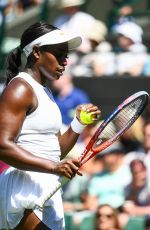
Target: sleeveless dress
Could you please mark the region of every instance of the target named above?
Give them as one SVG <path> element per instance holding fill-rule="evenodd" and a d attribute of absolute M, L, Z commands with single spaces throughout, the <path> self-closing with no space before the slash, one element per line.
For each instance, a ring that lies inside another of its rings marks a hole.
<path fill-rule="evenodd" d="M 25 209 L 33 209 L 35 213 L 45 225 L 54 230 L 64 230 L 64 215 L 60 189 L 51 199 L 46 200 L 53 186 L 60 183 L 57 175 L 35 172 L 19 170 L 11 166 L 0 175 L 0 229 L 11 229 L 15 228 L 23 217 Z M 31 86 L 38 100 L 38 105 L 37 109 L 25 118 L 20 134 L 16 142 L 20 147 L 25 149 L 34 155 L 43 158 L 57 162 L 60 161 L 60 148 L 57 136 L 55 135 L 60 131 L 62 124 L 62 118 L 58 107 L 54 101 L 51 92 L 45 87 L 36 82 L 28 73 L 22 72 L 14 78 L 22 78 Z M 40 208 L 44 203 L 44 207 Z"/>

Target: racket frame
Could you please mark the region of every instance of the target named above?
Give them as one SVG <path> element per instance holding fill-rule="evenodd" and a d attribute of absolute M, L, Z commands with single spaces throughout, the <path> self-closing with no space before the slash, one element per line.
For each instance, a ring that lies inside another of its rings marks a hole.
<path fill-rule="evenodd" d="M 79 158 L 82 165 L 83 164 L 87 162 L 87 161 L 93 157 L 93 156 L 102 151 L 108 147 L 118 139 L 122 134 L 123 133 L 132 125 L 143 111 L 147 103 L 148 103 L 149 95 L 146 91 L 140 91 L 130 96 L 126 99 L 110 114 L 107 117 L 99 127 L 87 145 L 84 151 Z M 104 129 L 108 124 L 109 122 L 113 120 L 113 119 L 122 109 L 126 107 L 132 102 L 143 96 L 145 96 L 145 102 L 142 107 L 138 112 L 137 110 L 137 115 L 135 119 L 133 116 L 133 120 L 131 119 L 126 126 L 119 131 L 118 132 L 114 137 L 106 141 L 96 148 L 92 148 L 99 135 Z"/>

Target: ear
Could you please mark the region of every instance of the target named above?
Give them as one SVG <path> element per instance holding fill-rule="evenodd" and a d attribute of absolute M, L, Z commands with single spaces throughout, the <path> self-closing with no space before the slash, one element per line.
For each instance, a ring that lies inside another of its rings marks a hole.
<path fill-rule="evenodd" d="M 33 52 L 33 56 L 34 56 L 36 60 L 39 59 L 40 53 L 39 47 L 38 46 L 34 46 L 33 49 L 32 54 Z"/>

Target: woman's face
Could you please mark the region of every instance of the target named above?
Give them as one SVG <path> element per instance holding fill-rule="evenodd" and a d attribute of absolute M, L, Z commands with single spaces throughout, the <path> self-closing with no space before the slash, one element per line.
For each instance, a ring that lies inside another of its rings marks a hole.
<path fill-rule="evenodd" d="M 43 75 L 48 79 L 58 79 L 62 76 L 65 69 L 66 64 L 67 66 L 68 51 L 68 47 L 67 43 L 63 43 L 63 44 L 44 46 L 40 47 L 41 55 L 39 63 L 39 68 L 42 74 Z"/>
<path fill-rule="evenodd" d="M 100 230 L 110 230 L 115 229 L 116 225 L 115 227 L 116 222 L 115 224 L 116 221 L 113 211 L 110 207 L 106 206 L 104 206 L 100 208 L 99 209 L 97 212 L 96 219 L 97 225 L 97 229 Z"/>

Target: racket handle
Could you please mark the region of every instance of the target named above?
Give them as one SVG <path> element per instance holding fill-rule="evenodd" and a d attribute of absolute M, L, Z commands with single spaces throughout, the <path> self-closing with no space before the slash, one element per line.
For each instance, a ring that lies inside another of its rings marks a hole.
<path fill-rule="evenodd" d="M 66 177 L 61 177 L 59 181 L 60 181 L 61 185 L 62 188 L 67 182 L 69 182 L 70 179 Z"/>
<path fill-rule="evenodd" d="M 40 210 L 42 210 L 45 203 L 47 201 L 62 187 L 68 182 L 69 182 L 70 179 L 66 177 L 62 177 L 58 180 L 60 181 L 57 181 L 57 184 L 55 184 L 54 188 L 52 184 L 52 188 L 49 194 L 46 195 L 48 196 L 44 199 L 40 200 L 40 199 L 39 197 L 38 204 L 36 207 Z"/>

